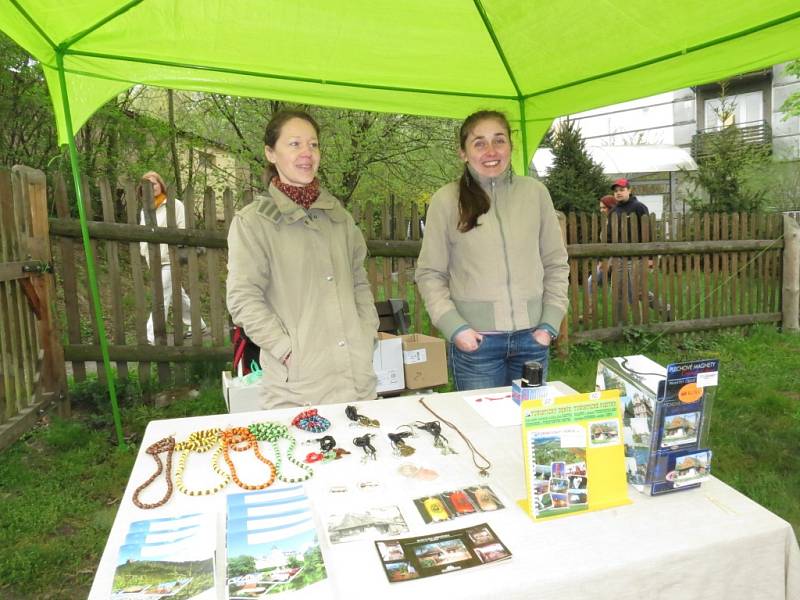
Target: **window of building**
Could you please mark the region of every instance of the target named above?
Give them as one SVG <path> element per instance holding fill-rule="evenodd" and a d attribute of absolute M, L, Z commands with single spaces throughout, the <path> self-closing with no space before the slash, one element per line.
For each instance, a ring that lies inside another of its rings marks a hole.
<path fill-rule="evenodd" d="M 725 99 L 719 98 L 710 99 L 705 101 L 705 129 L 720 129 L 732 125 L 742 126 L 748 124 L 756 124 L 764 119 L 763 91 L 756 91 L 741 94 L 729 95 Z"/>

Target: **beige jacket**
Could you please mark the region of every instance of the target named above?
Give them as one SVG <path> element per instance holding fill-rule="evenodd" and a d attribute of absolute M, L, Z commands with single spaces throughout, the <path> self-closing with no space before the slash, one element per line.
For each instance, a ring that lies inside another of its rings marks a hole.
<path fill-rule="evenodd" d="M 478 226 L 465 233 L 458 231 L 458 182 L 447 184 L 434 194 L 428 211 L 425 234 L 416 270 L 416 280 L 433 324 L 451 341 L 454 335 L 467 327 L 480 331 L 516 331 L 547 324 L 557 332 L 568 307 L 568 269 L 567 254 L 552 201 L 545 186 L 532 178 L 506 174 L 495 178 L 479 179 L 491 201 L 489 211 L 478 218 Z"/>
<path fill-rule="evenodd" d="M 229 251 L 227 289 L 227 305 L 232 318 L 261 349 L 261 365 L 264 372 L 264 408 L 346 402 L 376 398 L 376 379 L 372 365 L 373 346 L 379 322 L 364 266 L 366 244 L 351 216 L 333 196 L 324 190 L 308 212 L 271 185 L 266 196 L 258 198 L 234 217 L 228 236 Z M 281 361 L 291 352 L 288 369 Z"/>

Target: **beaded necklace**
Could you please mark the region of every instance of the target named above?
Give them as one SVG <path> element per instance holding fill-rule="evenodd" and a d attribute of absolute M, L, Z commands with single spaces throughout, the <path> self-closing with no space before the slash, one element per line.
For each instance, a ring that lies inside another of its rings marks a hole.
<path fill-rule="evenodd" d="M 244 427 L 228 428 L 221 434 L 223 456 L 229 468 L 232 480 L 240 487 L 247 490 L 258 490 L 265 489 L 273 483 L 276 477 L 276 469 L 274 464 L 260 453 L 258 442 L 253 434 L 248 428 Z M 234 463 L 229 453 L 231 451 L 242 452 L 252 449 L 257 459 L 268 466 L 270 470 L 270 478 L 265 482 L 258 485 L 247 484 L 242 482 L 237 475 Z"/>
<path fill-rule="evenodd" d="M 249 429 L 256 439 L 256 440 L 269 442 L 274 452 L 276 459 L 276 464 L 277 478 L 282 481 L 288 483 L 296 483 L 305 481 L 314 475 L 313 469 L 300 461 L 294 457 L 294 450 L 296 446 L 296 441 L 285 425 L 273 422 L 264 422 L 249 425 Z M 288 461 L 304 470 L 304 474 L 300 476 L 291 478 L 287 477 L 283 472 L 282 465 L 282 457 L 279 446 L 279 441 L 284 438 L 289 442 L 286 454 Z"/>
<path fill-rule="evenodd" d="M 151 455 L 156 463 L 157 468 L 153 475 L 135 490 L 133 494 L 132 501 L 138 508 L 145 509 L 152 509 L 157 508 L 165 504 L 170 498 L 173 492 L 173 486 L 171 478 L 171 474 L 172 458 L 175 447 L 175 440 L 173 436 L 169 436 L 158 441 L 149 446 L 146 450 L 147 454 Z M 166 465 L 166 492 L 162 499 L 154 503 L 144 503 L 139 500 L 139 494 L 157 479 L 164 469 L 164 466 L 159 456 L 163 452 L 167 452 Z"/>
<path fill-rule="evenodd" d="M 175 451 L 181 451 L 176 470 L 175 483 L 178 490 L 182 493 L 189 496 L 199 496 L 212 495 L 227 486 L 231 479 L 231 475 L 219 468 L 218 462 L 223 450 L 220 440 L 221 431 L 218 427 L 191 433 L 185 441 L 176 444 Z M 216 486 L 207 489 L 193 490 L 187 488 L 182 481 L 188 457 L 191 452 L 203 453 L 211 450 L 214 446 L 218 446 L 212 457 L 211 463 L 214 469 L 223 479 Z"/>
<path fill-rule="evenodd" d="M 292 424 L 299 429 L 313 433 L 321 433 L 327 430 L 331 424 L 329 420 L 319 415 L 317 409 L 309 409 L 300 413 L 293 419 Z"/>

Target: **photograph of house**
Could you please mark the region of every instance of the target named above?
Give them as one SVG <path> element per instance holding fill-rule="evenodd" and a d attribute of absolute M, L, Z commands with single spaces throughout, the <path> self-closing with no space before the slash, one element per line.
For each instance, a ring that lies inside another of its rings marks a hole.
<path fill-rule="evenodd" d="M 682 443 L 693 442 L 697 440 L 697 427 L 700 414 L 699 412 L 668 416 L 664 422 L 664 428 L 661 446 L 666 447 Z"/>

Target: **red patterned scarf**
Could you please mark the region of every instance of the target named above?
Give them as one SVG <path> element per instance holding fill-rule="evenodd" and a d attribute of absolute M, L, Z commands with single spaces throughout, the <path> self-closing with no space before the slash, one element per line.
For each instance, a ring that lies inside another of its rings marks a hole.
<path fill-rule="evenodd" d="M 286 184 L 280 181 L 279 176 L 274 176 L 271 181 L 274 186 L 297 204 L 308 210 L 318 197 L 320 193 L 320 185 L 318 179 L 314 178 L 312 182 L 304 186 L 295 186 Z"/>

